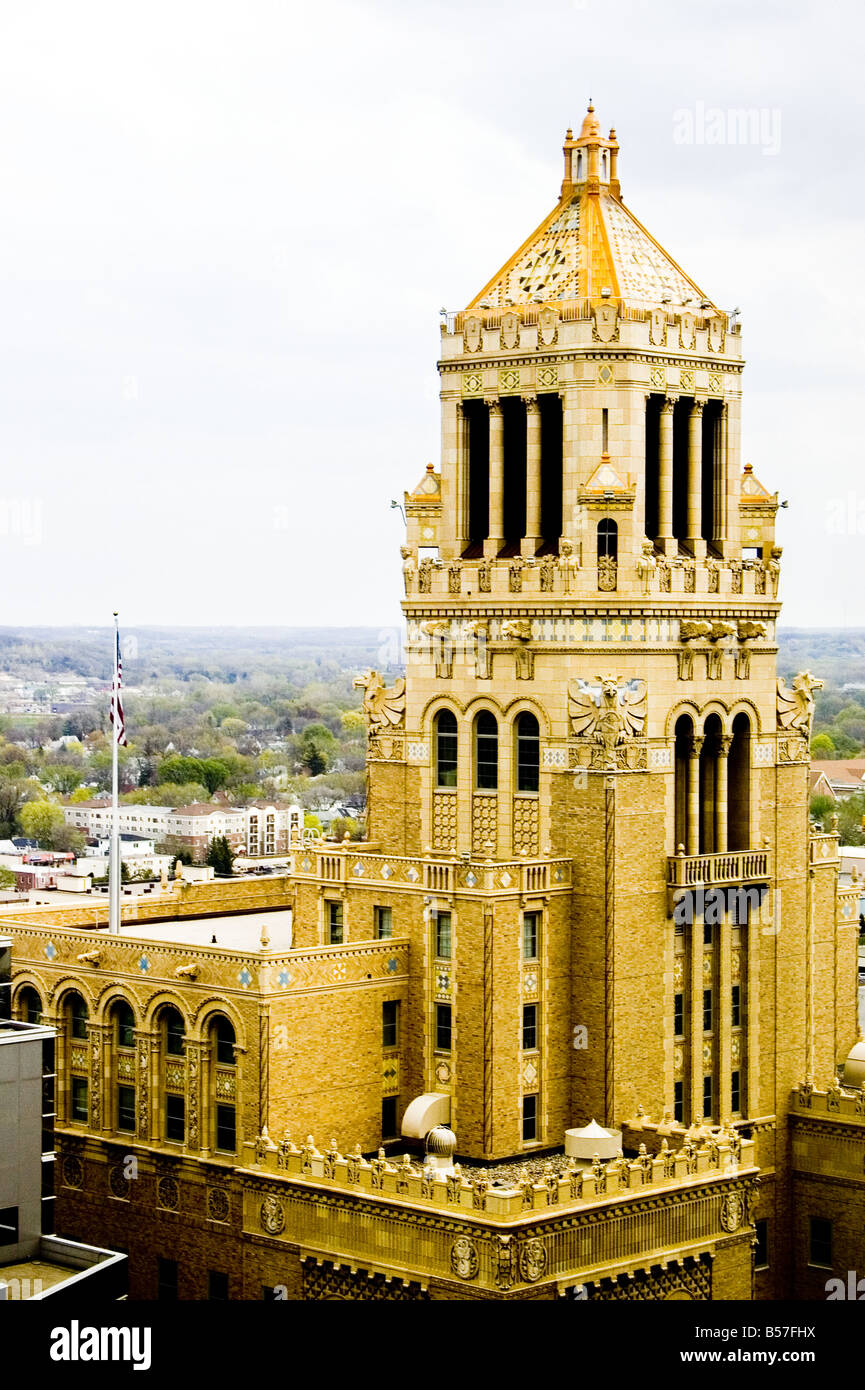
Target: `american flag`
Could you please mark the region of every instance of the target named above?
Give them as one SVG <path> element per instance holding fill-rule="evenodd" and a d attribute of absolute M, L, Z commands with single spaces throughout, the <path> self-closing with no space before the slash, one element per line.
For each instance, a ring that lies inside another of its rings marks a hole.
<path fill-rule="evenodd" d="M 110 713 L 110 722 L 115 728 L 117 745 L 125 746 L 127 742 L 125 734 L 125 722 L 121 696 L 121 673 L 122 669 L 119 630 L 116 634 L 116 652 L 115 656 L 116 668 L 116 677 L 112 695 Z M 117 717 L 115 721 L 115 702 L 116 704 Z"/>

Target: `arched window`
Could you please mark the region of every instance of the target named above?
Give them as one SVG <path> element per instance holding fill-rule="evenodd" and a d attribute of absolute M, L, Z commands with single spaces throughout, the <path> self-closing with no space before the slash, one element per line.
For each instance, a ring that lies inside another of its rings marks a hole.
<path fill-rule="evenodd" d="M 516 722 L 516 759 L 517 771 L 516 786 L 518 792 L 537 792 L 539 788 L 540 744 L 538 719 L 532 714 L 525 711 L 519 715 Z"/>
<path fill-rule="evenodd" d="M 71 1037 L 75 1039 L 87 1039 L 88 1010 L 83 998 L 78 993 L 73 993 L 69 996 L 66 1008 Z"/>
<path fill-rule="evenodd" d="M 28 986 L 21 989 L 18 996 L 18 1013 L 21 1020 L 31 1024 L 39 1024 L 42 1020 L 42 1002 L 38 992 L 33 988 Z"/>
<path fill-rule="evenodd" d="M 236 1118 L 236 1104 L 237 1082 L 234 1070 L 236 1066 L 235 1031 L 228 1019 L 220 1015 L 214 1019 L 209 1029 L 212 1051 L 217 1065 L 211 1068 L 211 1102 L 213 1142 L 216 1152 L 235 1154 L 237 1147 Z M 231 1068 L 231 1072 L 220 1071 Z"/>
<path fill-rule="evenodd" d="M 751 721 L 743 711 L 735 716 L 732 726 L 733 737 L 728 760 L 728 847 L 730 851 L 750 850 L 751 788 Z"/>
<path fill-rule="evenodd" d="M 677 854 L 680 846 L 688 854 L 698 853 L 698 828 L 691 827 L 691 813 L 693 808 L 689 801 L 690 783 L 690 763 L 694 734 L 694 725 L 690 716 L 682 714 L 676 722 L 675 729 L 675 810 L 674 849 Z"/>
<path fill-rule="evenodd" d="M 185 1025 L 182 1017 L 176 1008 L 171 1007 L 164 1010 L 162 1018 L 164 1031 L 165 1047 L 166 1055 L 182 1056 L 184 1052 Z"/>
<path fill-rule="evenodd" d="M 498 785 L 498 723 L 493 714 L 488 711 L 483 711 L 477 717 L 475 724 L 475 783 L 477 788 L 483 790 L 495 790 Z"/>
<path fill-rule="evenodd" d="M 134 1031 L 135 1023 L 133 1011 L 127 1002 L 121 1001 L 114 1007 L 114 1015 L 117 1046 L 121 1048 L 134 1048 Z"/>
<path fill-rule="evenodd" d="M 436 758 L 436 784 L 440 787 L 457 787 L 457 722 L 456 717 L 451 710 L 441 710 L 435 720 Z"/>
<path fill-rule="evenodd" d="M 220 1066 L 234 1066 L 236 1037 L 235 1031 L 230 1021 L 223 1016 L 219 1016 L 211 1029 L 215 1046 L 216 1061 Z"/>
<path fill-rule="evenodd" d="M 618 527 L 616 522 L 609 518 L 604 518 L 599 522 L 597 532 L 597 546 L 598 558 L 617 559 L 618 541 Z"/>

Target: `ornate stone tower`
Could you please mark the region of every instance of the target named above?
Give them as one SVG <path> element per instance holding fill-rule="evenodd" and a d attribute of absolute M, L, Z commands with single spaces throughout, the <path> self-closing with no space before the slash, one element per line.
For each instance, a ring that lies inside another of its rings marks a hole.
<path fill-rule="evenodd" d="M 789 693 L 776 677 L 779 557 L 773 529 L 778 502 L 740 462 L 741 332 L 735 317 L 716 306 L 647 232 L 621 200 L 615 130 L 604 139 L 591 105 L 578 138 L 566 133 L 562 192 L 555 208 L 465 310 L 441 324 L 442 459 L 406 497 L 405 599 L 408 639 L 404 736 L 371 742 L 370 835 L 390 854 L 419 854 L 452 867 L 448 893 L 428 893 L 423 968 L 424 1089 L 451 1091 L 461 1150 L 490 1156 L 560 1141 L 566 1126 L 594 1118 L 618 1124 L 642 1107 L 688 1123 L 702 1115 L 717 1124 L 770 1116 L 764 1163 L 777 1167 L 773 1136 L 793 1084 L 812 1071 L 832 1072 L 855 1038 L 854 933 L 835 930 L 835 849 L 821 860 L 809 838 L 807 769 L 812 680 L 806 673 Z M 461 901 L 460 888 L 477 885 L 480 861 L 499 897 Z"/>

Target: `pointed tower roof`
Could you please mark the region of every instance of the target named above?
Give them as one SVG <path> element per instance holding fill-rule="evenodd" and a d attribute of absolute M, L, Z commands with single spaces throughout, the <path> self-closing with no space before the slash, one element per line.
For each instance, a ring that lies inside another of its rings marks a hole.
<path fill-rule="evenodd" d="M 559 203 L 471 302 L 468 309 L 501 308 L 532 303 L 549 303 L 611 296 L 644 309 L 665 304 L 678 308 L 691 305 L 697 310 L 711 303 L 696 283 L 688 276 L 623 203 L 617 173 L 618 145 L 614 128 L 604 139 L 591 100 L 578 139 L 568 129 L 564 143 L 565 173 Z"/>

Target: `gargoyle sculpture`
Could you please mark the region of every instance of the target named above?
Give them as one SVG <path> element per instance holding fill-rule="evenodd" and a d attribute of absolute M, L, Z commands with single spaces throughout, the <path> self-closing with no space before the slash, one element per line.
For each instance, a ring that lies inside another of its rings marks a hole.
<path fill-rule="evenodd" d="M 405 714 L 405 679 L 399 676 L 392 687 L 386 687 L 379 673 L 373 670 L 368 671 L 354 679 L 353 686 L 364 688 L 363 711 L 367 721 L 370 734 L 379 732 L 389 727 L 395 728 L 402 724 Z"/>
<path fill-rule="evenodd" d="M 794 730 L 809 740 L 815 705 L 812 691 L 823 687 L 823 681 L 813 676 L 809 671 L 796 674 L 793 680 L 792 688 L 788 688 L 783 677 L 777 679 L 777 726 L 787 731 Z"/>

